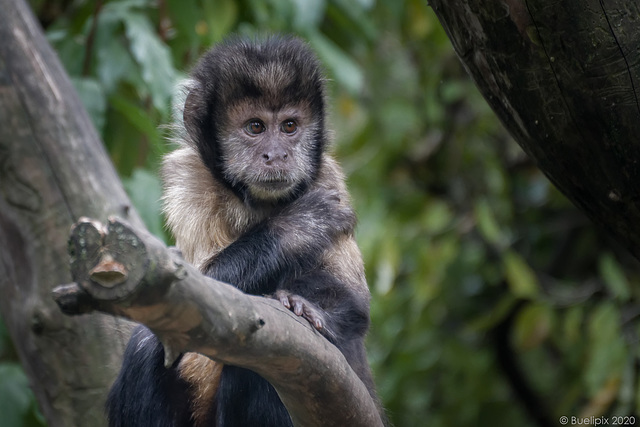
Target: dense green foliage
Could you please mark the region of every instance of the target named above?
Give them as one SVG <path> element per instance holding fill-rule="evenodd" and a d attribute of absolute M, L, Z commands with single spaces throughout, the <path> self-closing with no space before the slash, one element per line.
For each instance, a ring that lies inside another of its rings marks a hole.
<path fill-rule="evenodd" d="M 509 138 L 461 68 L 444 33 L 425 0 L 240 0 L 185 1 L 181 0 L 31 0 L 33 6 L 82 97 L 135 204 L 153 233 L 164 235 L 159 209 L 160 184 L 155 174 L 161 154 L 169 149 L 159 125 L 169 122 L 174 84 L 206 48 L 229 33 L 294 32 L 309 40 L 324 63 L 331 81 L 332 125 L 336 132 L 335 150 L 346 171 L 359 219 L 358 235 L 373 296 L 369 352 L 381 395 L 395 426 L 501 426 L 554 425 L 560 416 L 625 415 L 640 412 L 640 382 L 638 378 L 638 265 L 561 196 Z M 24 375 L 19 371 L 5 331 L 0 329 L 0 419 L 2 426 L 37 425 Z"/>

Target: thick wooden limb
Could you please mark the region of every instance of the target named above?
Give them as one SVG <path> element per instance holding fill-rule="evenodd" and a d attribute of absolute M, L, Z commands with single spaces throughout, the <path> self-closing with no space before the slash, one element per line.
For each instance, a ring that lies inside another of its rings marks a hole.
<path fill-rule="evenodd" d="M 458 55 L 488 102 L 516 140 L 557 187 L 596 222 L 607 229 L 638 258 L 640 258 L 640 231 L 637 226 L 640 221 L 640 166 L 640 61 L 639 2 L 632 0 L 569 0 L 560 2 L 553 0 L 509 0 L 498 2 L 487 2 L 480 0 L 431 0 L 431 4 L 448 35 Z"/>
<path fill-rule="evenodd" d="M 196 269 L 182 260 L 178 252 L 168 249 L 157 239 L 142 231 L 135 231 L 123 221 L 111 219 L 106 227 L 97 222 L 84 219 L 74 226 L 70 240 L 71 266 L 74 284 L 58 287 L 54 292 L 55 299 L 66 313 L 81 314 L 95 310 L 131 319 L 146 325 L 157 335 L 164 345 L 167 366 L 171 364 L 179 354 L 188 351 L 199 352 L 221 362 L 249 368 L 260 374 L 274 385 L 290 413 L 296 425 L 315 426 L 374 426 L 382 424 L 375 405 L 364 385 L 350 367 L 340 352 L 303 319 L 295 315 L 273 299 L 248 295 L 229 285 L 205 277 Z"/>

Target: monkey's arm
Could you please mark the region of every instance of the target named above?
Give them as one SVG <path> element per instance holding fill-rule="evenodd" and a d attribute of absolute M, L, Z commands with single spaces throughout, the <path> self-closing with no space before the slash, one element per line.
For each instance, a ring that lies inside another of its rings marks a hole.
<path fill-rule="evenodd" d="M 316 189 L 305 194 L 277 214 L 254 227 L 210 260 L 204 271 L 207 276 L 232 284 L 248 294 L 271 294 L 284 282 L 300 276 L 318 267 L 323 251 L 329 247 L 340 234 L 351 233 L 355 225 L 355 216 L 349 205 L 341 202 L 337 193 L 322 189 Z"/>

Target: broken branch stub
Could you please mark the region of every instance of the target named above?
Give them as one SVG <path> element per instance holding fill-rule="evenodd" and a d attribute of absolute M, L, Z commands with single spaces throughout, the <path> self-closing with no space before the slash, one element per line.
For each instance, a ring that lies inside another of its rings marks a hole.
<path fill-rule="evenodd" d="M 85 291 L 97 300 L 110 301 L 139 297 L 151 299 L 147 301 L 138 301 L 138 304 L 151 304 L 158 294 L 158 290 L 165 289 L 179 276 L 180 265 L 174 261 L 162 242 L 153 236 L 140 230 L 133 231 L 127 223 L 115 218 L 110 218 L 106 226 L 87 218 L 82 218 L 72 228 L 69 243 L 70 264 L 73 280 Z M 155 291 L 147 293 L 142 292 L 146 284 L 153 284 Z"/>

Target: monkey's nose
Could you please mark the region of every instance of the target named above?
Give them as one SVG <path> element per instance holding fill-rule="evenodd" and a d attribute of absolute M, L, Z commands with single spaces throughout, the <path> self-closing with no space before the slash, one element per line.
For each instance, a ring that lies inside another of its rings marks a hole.
<path fill-rule="evenodd" d="M 288 158 L 288 154 L 285 152 L 276 152 L 270 151 L 269 152 L 265 152 L 262 156 L 264 160 L 266 165 L 272 165 L 280 163 L 284 163 L 286 162 Z"/>

